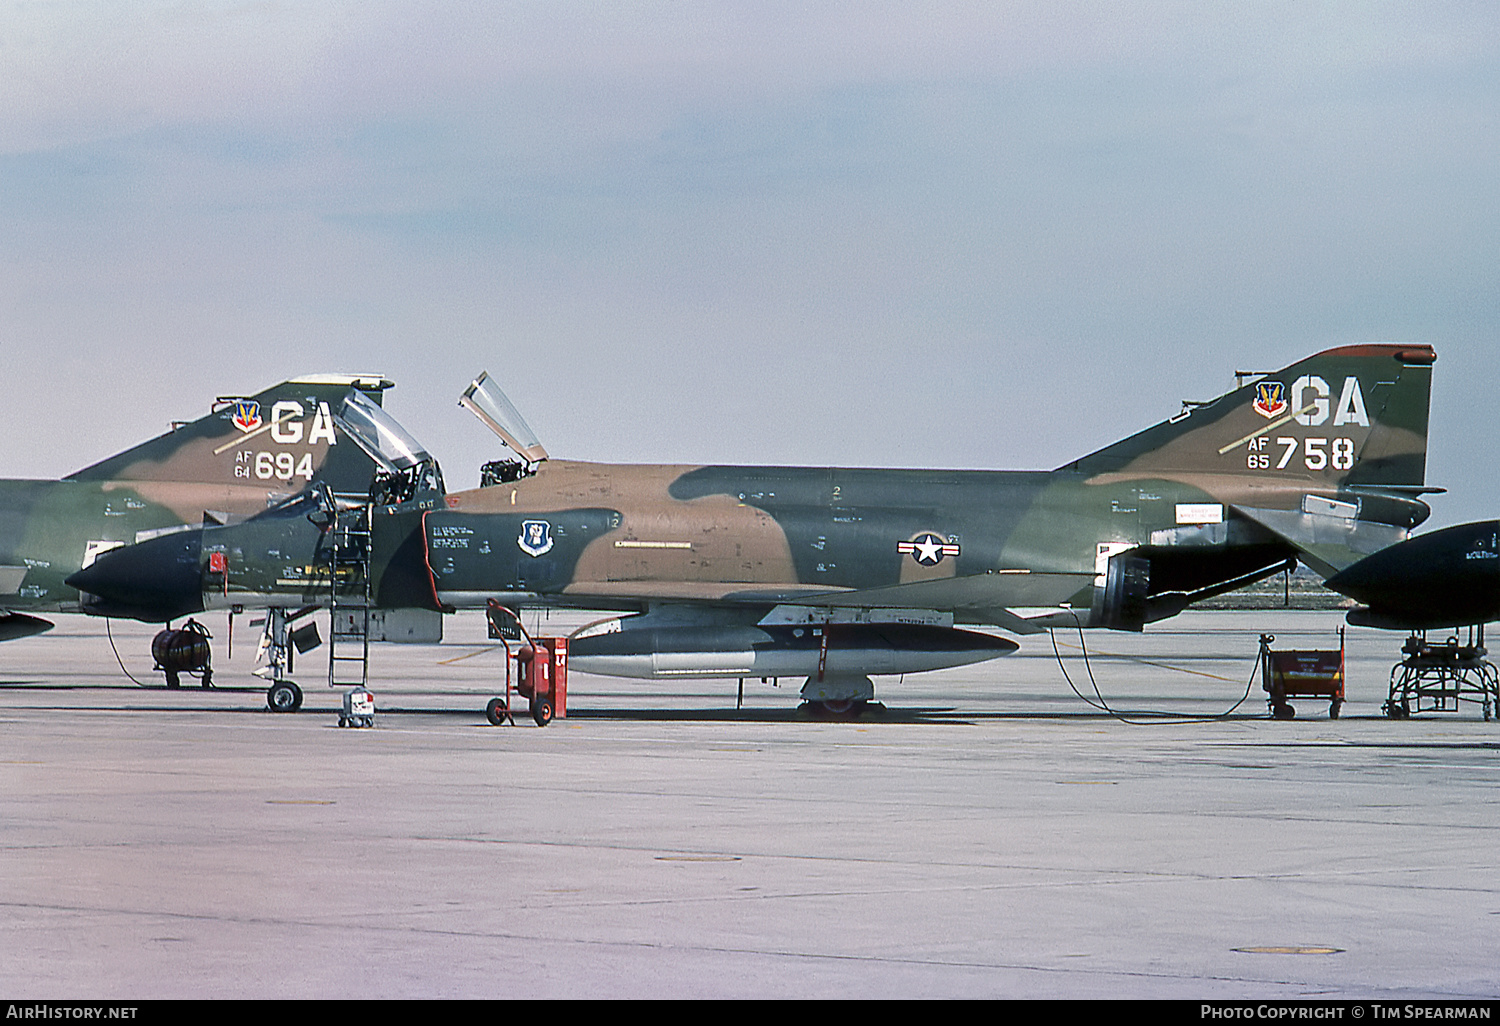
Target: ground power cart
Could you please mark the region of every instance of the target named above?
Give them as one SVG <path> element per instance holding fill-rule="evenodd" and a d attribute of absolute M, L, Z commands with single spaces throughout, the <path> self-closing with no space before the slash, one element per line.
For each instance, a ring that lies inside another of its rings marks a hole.
<path fill-rule="evenodd" d="M 1329 718 L 1336 719 L 1345 700 L 1345 659 L 1344 630 L 1339 628 L 1340 647 L 1336 650 L 1299 650 L 1277 651 L 1270 648 L 1276 637 L 1269 634 L 1260 634 L 1260 650 L 1262 685 L 1267 697 L 1271 716 L 1276 719 L 1292 719 L 1296 712 L 1287 700 L 1291 698 L 1317 698 L 1329 701 Z"/>

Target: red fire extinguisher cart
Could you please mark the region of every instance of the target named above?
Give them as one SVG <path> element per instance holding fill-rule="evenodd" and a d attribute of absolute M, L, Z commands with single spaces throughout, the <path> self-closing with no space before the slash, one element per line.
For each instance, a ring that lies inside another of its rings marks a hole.
<path fill-rule="evenodd" d="M 566 718 L 568 638 L 533 638 L 527 633 L 518 616 L 510 609 L 492 599 L 486 604 L 490 636 L 504 642 L 506 650 L 506 695 L 490 699 L 485 712 L 491 723 L 498 725 L 514 721 L 511 711 L 512 661 L 515 665 L 514 692 L 528 699 L 531 716 L 538 726 L 545 726 L 555 717 Z"/>

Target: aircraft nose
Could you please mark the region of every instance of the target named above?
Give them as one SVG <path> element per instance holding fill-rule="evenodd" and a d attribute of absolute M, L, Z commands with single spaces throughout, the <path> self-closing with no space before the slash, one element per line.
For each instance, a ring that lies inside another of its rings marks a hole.
<path fill-rule="evenodd" d="M 201 559 L 203 532 L 200 528 L 170 534 L 108 551 L 100 556 L 90 565 L 69 576 L 65 583 L 79 590 L 85 610 L 96 615 L 128 617 L 150 622 L 162 622 L 203 610 Z"/>

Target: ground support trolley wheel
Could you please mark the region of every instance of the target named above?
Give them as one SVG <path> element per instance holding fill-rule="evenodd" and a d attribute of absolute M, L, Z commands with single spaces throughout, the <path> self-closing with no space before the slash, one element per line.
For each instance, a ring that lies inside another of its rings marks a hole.
<path fill-rule="evenodd" d="M 545 700 L 533 701 L 530 708 L 531 714 L 533 719 L 539 727 L 544 727 L 550 723 L 554 716 L 554 709 L 551 701 Z"/>
<path fill-rule="evenodd" d="M 486 715 L 491 725 L 502 726 L 508 721 L 514 726 L 513 716 L 511 716 L 507 700 L 501 697 L 495 697 L 490 700 L 486 707 Z"/>

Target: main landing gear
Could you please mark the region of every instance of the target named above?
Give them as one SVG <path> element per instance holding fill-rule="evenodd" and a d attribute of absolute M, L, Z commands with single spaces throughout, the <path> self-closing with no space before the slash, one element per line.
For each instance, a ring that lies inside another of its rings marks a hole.
<path fill-rule="evenodd" d="M 844 675 L 824 674 L 808 678 L 801 690 L 803 702 L 798 711 L 812 719 L 843 721 L 857 720 L 869 715 L 884 713 L 884 705 L 874 701 L 874 684 L 867 675 Z"/>
<path fill-rule="evenodd" d="M 841 722 L 849 722 L 881 716 L 886 712 L 886 707 L 880 702 L 862 700 L 843 699 L 805 702 L 798 709 L 799 714 L 811 719 Z"/>

